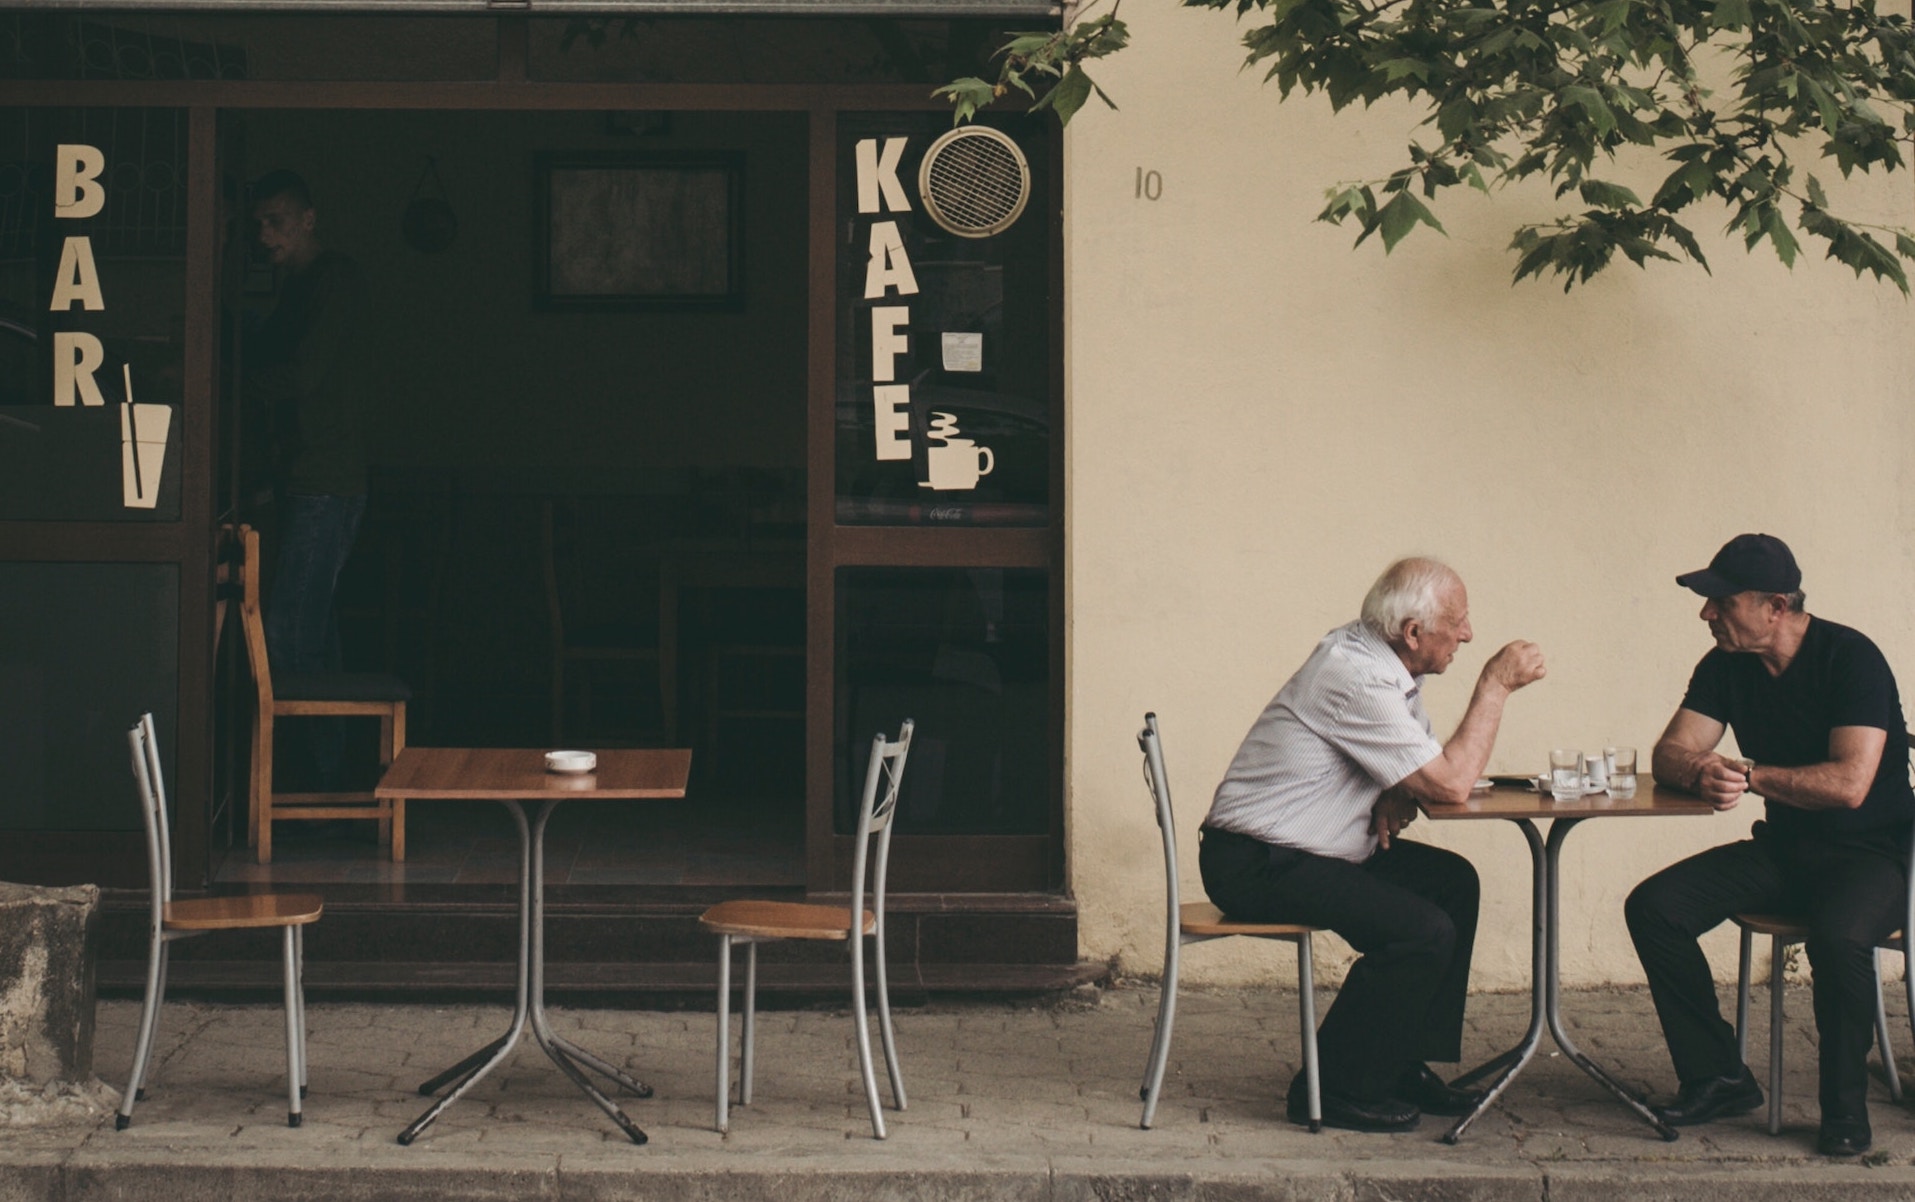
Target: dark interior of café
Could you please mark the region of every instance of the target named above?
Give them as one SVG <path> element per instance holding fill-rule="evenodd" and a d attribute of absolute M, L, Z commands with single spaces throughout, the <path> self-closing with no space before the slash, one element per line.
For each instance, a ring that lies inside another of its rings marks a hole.
<path fill-rule="evenodd" d="M 616 885 L 795 884 L 804 881 L 806 145 L 803 114 L 684 112 L 649 117 L 587 112 L 300 111 L 226 113 L 221 131 L 225 178 L 244 181 L 287 167 L 310 183 L 322 244 L 354 259 L 365 281 L 374 383 L 366 422 L 373 466 L 366 514 L 338 588 L 337 613 L 345 668 L 398 674 L 410 688 L 407 743 L 454 746 L 691 746 L 695 753 L 691 795 L 673 807 L 576 807 L 556 820 L 547 850 L 551 883 Z M 745 164 L 737 220 L 743 294 L 728 305 L 577 305 L 542 290 L 541 164 L 554 152 L 696 152 Z M 498 884 L 514 880 L 516 841 L 504 809 L 417 801 L 408 806 L 405 863 L 389 861 L 370 822 L 282 822 L 269 866 L 247 854 L 242 805 L 228 810 L 220 882 Z M 231 285 L 225 395 L 240 398 L 222 432 L 219 479 L 228 511 L 260 527 L 270 576 L 273 517 L 261 419 L 244 401 L 245 340 L 273 306 L 271 268 L 250 248 Z M 405 216 L 422 196 L 453 218 L 425 236 Z M 364 723 L 362 764 L 373 775 L 375 723 Z M 253 246 L 236 212 L 235 246 Z"/>

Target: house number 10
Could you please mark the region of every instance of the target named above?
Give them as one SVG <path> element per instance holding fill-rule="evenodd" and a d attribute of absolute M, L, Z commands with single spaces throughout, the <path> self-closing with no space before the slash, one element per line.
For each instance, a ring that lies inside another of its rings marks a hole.
<path fill-rule="evenodd" d="M 1158 171 L 1137 167 L 1136 174 L 1135 194 L 1136 198 L 1155 201 L 1161 198 L 1163 185 L 1162 176 Z"/>

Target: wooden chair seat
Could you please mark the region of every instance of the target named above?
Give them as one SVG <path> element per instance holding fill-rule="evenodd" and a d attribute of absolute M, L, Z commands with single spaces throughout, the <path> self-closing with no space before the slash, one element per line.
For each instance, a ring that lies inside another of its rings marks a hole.
<path fill-rule="evenodd" d="M 850 914 L 848 907 L 813 904 L 747 900 L 742 899 L 720 903 L 706 910 L 700 919 L 700 926 L 711 933 L 746 937 L 827 940 L 843 940 L 848 937 Z M 861 933 L 870 934 L 875 931 L 875 914 L 867 908 L 862 915 Z"/>
<path fill-rule="evenodd" d="M 323 898 L 310 894 L 247 894 L 241 895 L 174 901 L 165 904 L 163 926 L 172 930 L 215 930 L 278 927 L 311 924 L 322 916 Z"/>
<path fill-rule="evenodd" d="M 1733 920 L 1736 924 L 1758 934 L 1776 936 L 1792 941 L 1800 941 L 1806 938 L 1809 932 L 1807 922 L 1798 916 L 1750 912 L 1734 914 Z"/>
<path fill-rule="evenodd" d="M 1801 942 L 1809 936 L 1809 925 L 1805 919 L 1795 916 L 1748 912 L 1734 915 L 1732 921 L 1756 934 L 1778 936 L 1789 942 Z M 1904 932 L 1898 930 L 1880 941 L 1879 946 L 1888 950 L 1903 950 Z"/>
<path fill-rule="evenodd" d="M 1294 937 L 1312 934 L 1323 929 L 1301 924 L 1236 922 L 1231 920 L 1214 904 L 1207 902 L 1183 903 L 1180 908 L 1180 930 L 1185 935 L 1212 936 Z"/>

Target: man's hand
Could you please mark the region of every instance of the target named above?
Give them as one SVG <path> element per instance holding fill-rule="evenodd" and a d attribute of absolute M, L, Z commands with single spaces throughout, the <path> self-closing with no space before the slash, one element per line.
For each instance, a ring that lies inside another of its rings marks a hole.
<path fill-rule="evenodd" d="M 1394 836 L 1414 820 L 1418 812 L 1414 801 L 1406 794 L 1396 789 L 1391 789 L 1383 794 L 1373 808 L 1372 814 L 1371 831 L 1378 839 L 1381 848 L 1388 849 Z"/>
<path fill-rule="evenodd" d="M 1484 666 L 1481 673 L 1482 681 L 1499 685 L 1506 691 L 1513 692 L 1544 677 L 1546 670 L 1542 653 L 1538 646 L 1528 641 L 1519 640 L 1510 643 L 1497 652 Z"/>
<path fill-rule="evenodd" d="M 1748 790 L 1748 782 L 1742 767 L 1735 760 L 1710 752 L 1702 761 L 1695 791 L 1718 811 L 1725 811 L 1734 808 Z"/>

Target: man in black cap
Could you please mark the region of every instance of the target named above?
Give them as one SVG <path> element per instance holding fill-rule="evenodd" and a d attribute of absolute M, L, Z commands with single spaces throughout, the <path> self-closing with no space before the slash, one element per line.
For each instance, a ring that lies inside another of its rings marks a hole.
<path fill-rule="evenodd" d="M 1698 937 L 1741 911 L 1804 915 L 1820 1050 L 1821 1153 L 1855 1155 L 1870 1148 L 1866 1066 L 1876 999 L 1873 948 L 1902 925 L 1915 797 L 1908 780 L 1908 745 L 1896 681 L 1881 651 L 1862 633 L 1805 613 L 1800 571 L 1787 545 L 1767 534 L 1743 534 L 1723 546 L 1707 568 L 1676 579 L 1706 599 L 1700 613 L 1717 644 L 1697 665 L 1680 707 L 1653 750 L 1655 779 L 1698 794 L 1723 811 L 1751 793 L 1765 799 L 1765 816 L 1746 841 L 1714 848 L 1675 864 L 1638 885 L 1624 909 L 1681 1085 L 1675 1102 L 1655 1109 L 1670 1125 L 1688 1125 L 1755 1110 L 1764 1100 L 1754 1076 L 1737 1056 L 1734 1029 L 1723 1019 Z M 1733 730 L 1741 759 L 1715 751 L 1726 730 Z"/>

